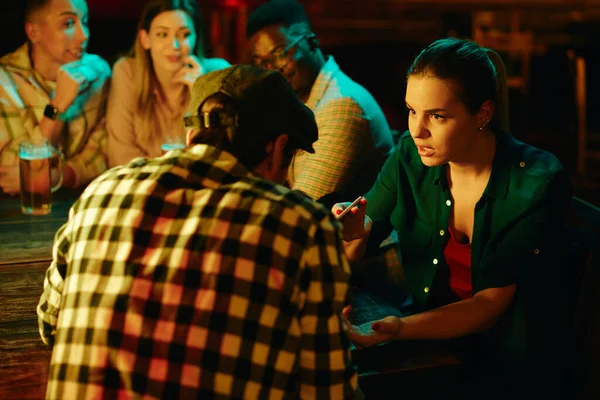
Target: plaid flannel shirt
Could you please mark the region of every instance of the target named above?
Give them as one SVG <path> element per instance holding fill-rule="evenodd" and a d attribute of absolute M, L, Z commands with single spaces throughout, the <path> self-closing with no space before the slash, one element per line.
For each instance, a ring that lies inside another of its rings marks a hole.
<path fill-rule="evenodd" d="M 253 176 L 230 154 L 203 144 L 181 151 L 173 151 L 158 159 L 136 159 L 124 167 L 113 168 L 91 183 L 70 211 L 69 221 L 58 231 L 38 310 L 42 340 L 54 345 L 47 389 L 47 398 L 138 398 L 340 398 L 353 396 L 358 377 L 350 361 L 349 343 L 340 314 L 347 296 L 349 269 L 341 243 L 341 227 L 328 211 L 302 194 Z"/>
<path fill-rule="evenodd" d="M 0 58 L 0 166 L 13 167 L 19 164 L 19 143 L 25 139 L 43 138 L 38 123 L 43 117 L 44 108 L 51 100 L 55 86 L 54 82 L 47 81 L 33 68 L 29 52 L 29 45 L 25 44 L 14 52 Z M 67 111 L 65 124 L 58 147 L 64 152 L 66 162 L 73 170 L 75 174 L 76 186 L 86 184 L 106 170 L 105 147 L 107 135 L 104 126 L 104 118 L 111 74 L 110 66 L 98 56 L 85 53 L 82 62 L 90 63 L 97 76 L 77 98 Z"/>
<path fill-rule="evenodd" d="M 376 180 L 377 176 L 393 147 L 392 135 L 385 116 L 376 101 L 368 91 L 343 73 L 335 62 L 334 58 L 330 56 L 318 75 L 306 104 L 314 112 L 319 131 L 319 138 L 314 144 L 315 154 L 300 152 L 294 159 L 288 177 L 291 187 L 306 193 L 309 197 L 316 199 L 333 192 L 338 192 L 349 201 L 367 192 Z"/>

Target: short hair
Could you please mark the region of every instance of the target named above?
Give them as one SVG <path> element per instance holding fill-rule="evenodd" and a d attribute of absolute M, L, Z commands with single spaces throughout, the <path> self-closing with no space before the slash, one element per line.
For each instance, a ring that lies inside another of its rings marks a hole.
<path fill-rule="evenodd" d="M 190 145 L 201 144 L 210 145 L 233 154 L 248 170 L 252 170 L 262 162 L 266 158 L 267 154 L 265 148 L 271 140 L 266 136 L 260 135 L 237 126 L 218 126 L 200 130 L 190 138 Z M 221 93 L 217 93 L 208 97 L 197 109 L 200 114 L 205 104 L 212 103 L 216 107 L 210 112 L 224 112 L 231 115 L 236 114 L 236 103 L 232 98 Z M 296 140 L 290 137 L 283 151 L 284 163 L 288 166 L 290 165 L 294 156 L 299 151 L 299 146 Z"/>
<path fill-rule="evenodd" d="M 30 18 L 33 14 L 47 6 L 51 0 L 26 0 L 25 5 L 23 12 L 24 20 L 26 22 L 31 22 Z"/>
<path fill-rule="evenodd" d="M 287 27 L 297 24 L 303 24 L 310 30 L 310 23 L 302 5 L 294 0 L 271 0 L 256 9 L 250 16 L 247 22 L 246 36 L 249 38 L 259 31 L 269 26 L 276 25 L 283 25 Z"/>
<path fill-rule="evenodd" d="M 505 67 L 499 55 L 492 50 L 481 47 L 472 41 L 454 38 L 446 38 L 435 41 L 427 47 L 418 55 L 409 69 L 406 76 L 407 80 L 411 76 L 425 76 L 433 77 L 458 84 L 460 88 L 459 98 L 471 113 L 476 114 L 484 102 L 490 100 L 495 102 L 495 112 L 490 124 L 493 132 L 508 132 L 508 97 Z"/>

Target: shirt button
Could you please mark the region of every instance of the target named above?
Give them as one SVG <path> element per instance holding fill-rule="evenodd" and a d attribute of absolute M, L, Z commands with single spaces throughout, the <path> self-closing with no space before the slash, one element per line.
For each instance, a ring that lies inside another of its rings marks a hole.
<path fill-rule="evenodd" d="M 436 258 L 433 259 L 433 264 L 436 265 L 438 264 L 438 259 Z"/>
<path fill-rule="evenodd" d="M 447 206 L 451 206 L 451 204 L 452 204 L 450 200 L 446 200 L 446 204 Z"/>
<path fill-rule="evenodd" d="M 535 250 L 534 248 L 534 254 L 537 255 L 540 253 L 540 250 L 536 248 Z"/>
<path fill-rule="evenodd" d="M 444 230 L 440 230 L 439 234 L 441 235 L 439 236 L 444 236 L 445 233 Z"/>
<path fill-rule="evenodd" d="M 429 291 L 429 287 L 425 287 L 424 290 L 425 293 L 428 293 Z"/>
<path fill-rule="evenodd" d="M 519 167 L 525 167 L 526 163 L 523 161 L 521 161 L 519 165 L 521 166 Z"/>

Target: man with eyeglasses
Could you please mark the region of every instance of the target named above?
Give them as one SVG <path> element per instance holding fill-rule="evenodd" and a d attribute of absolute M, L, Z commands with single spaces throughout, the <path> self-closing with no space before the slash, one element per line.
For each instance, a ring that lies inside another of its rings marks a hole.
<path fill-rule="evenodd" d="M 300 99 L 314 112 L 319 131 L 319 140 L 314 144 L 315 154 L 302 153 L 297 155 L 293 161 L 288 176 L 288 183 L 294 189 L 302 191 L 315 200 L 327 195 L 326 205 L 334 199 L 353 199 L 369 190 L 393 146 L 391 131 L 382 110 L 369 92 L 342 72 L 332 57 L 324 55 L 320 49 L 302 5 L 293 0 L 273 0 L 261 6 L 250 16 L 247 26 L 247 34 L 252 62 L 261 67 L 280 71 L 287 79 Z"/>

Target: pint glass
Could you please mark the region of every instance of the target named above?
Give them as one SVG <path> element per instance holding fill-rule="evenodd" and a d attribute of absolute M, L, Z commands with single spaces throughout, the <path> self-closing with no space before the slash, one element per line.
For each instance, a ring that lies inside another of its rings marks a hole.
<path fill-rule="evenodd" d="M 22 141 L 19 146 L 20 172 L 20 187 L 21 209 L 24 214 L 31 215 L 46 215 L 50 213 L 52 208 L 52 194 L 61 186 L 63 177 L 62 173 L 63 169 L 64 158 L 61 152 L 57 150 L 50 144 L 48 140 L 32 141 Z M 56 185 L 52 186 L 53 176 L 57 181 Z M 58 158 L 58 166 L 57 166 L 56 158 Z M 53 170 L 57 172 L 53 174 Z"/>

